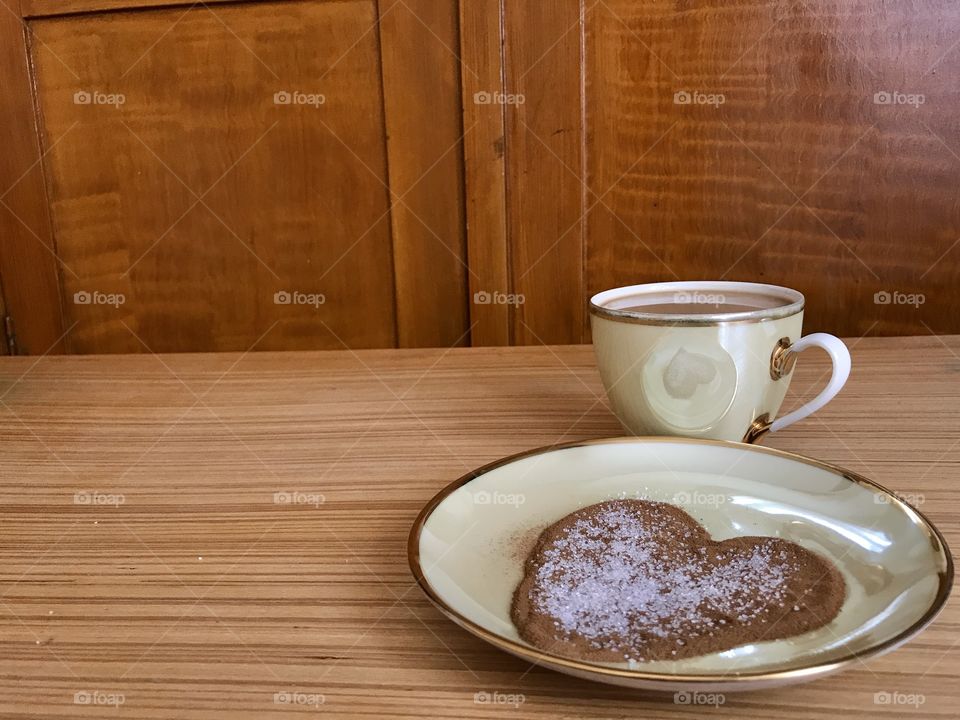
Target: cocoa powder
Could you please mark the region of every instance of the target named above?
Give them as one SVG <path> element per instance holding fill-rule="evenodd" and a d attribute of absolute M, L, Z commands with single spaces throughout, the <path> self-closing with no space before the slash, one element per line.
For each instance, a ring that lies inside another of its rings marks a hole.
<path fill-rule="evenodd" d="M 792 542 L 772 537 L 744 537 L 714 542 L 704 528 L 684 511 L 669 504 L 640 500 L 615 500 L 589 506 L 568 515 L 544 530 L 525 563 L 525 574 L 514 594 L 511 615 L 521 637 L 539 649 L 579 659 L 604 662 L 646 661 L 687 658 L 726 650 L 749 643 L 787 638 L 825 626 L 838 615 L 846 596 L 845 581 L 830 561 Z"/>

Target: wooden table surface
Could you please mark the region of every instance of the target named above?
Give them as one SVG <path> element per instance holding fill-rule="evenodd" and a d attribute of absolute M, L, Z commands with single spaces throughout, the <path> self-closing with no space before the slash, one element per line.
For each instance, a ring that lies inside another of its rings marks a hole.
<path fill-rule="evenodd" d="M 960 611 L 954 599 L 933 626 L 904 648 L 837 676 L 798 687 L 727 696 L 721 708 L 677 706 L 670 695 L 634 692 L 562 676 L 498 652 L 448 622 L 427 603 L 408 571 L 404 541 L 416 513 L 434 493 L 468 469 L 510 453 L 555 442 L 622 434 L 607 406 L 589 347 L 522 348 L 205 355 L 3 358 L 0 369 L 0 718 L 225 718 L 358 717 L 545 718 L 773 717 L 956 717 L 960 702 Z M 957 494 L 960 459 L 960 337 L 851 340 L 855 368 L 845 391 L 819 415 L 766 440 L 766 444 L 844 465 L 914 499 L 956 547 L 960 547 Z M 810 354 L 800 360 L 785 411 L 825 382 L 827 362 Z M 875 704 L 875 693 L 914 695 L 914 705 Z"/>

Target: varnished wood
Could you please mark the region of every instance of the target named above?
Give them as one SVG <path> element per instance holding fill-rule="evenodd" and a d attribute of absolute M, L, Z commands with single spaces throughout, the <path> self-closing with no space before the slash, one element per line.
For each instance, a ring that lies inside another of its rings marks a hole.
<path fill-rule="evenodd" d="M 293 691 L 324 696 L 323 716 L 342 718 L 515 718 L 710 717 L 832 720 L 838 716 L 952 718 L 959 702 L 958 603 L 952 600 L 932 627 L 898 651 L 810 685 L 729 696 L 719 709 L 677 707 L 670 696 L 617 689 L 559 675 L 496 651 L 444 619 L 423 597 L 408 572 L 404 542 L 417 512 L 435 492 L 468 470 L 507 454 L 550 443 L 615 435 L 620 427 L 607 408 L 590 347 L 512 348 L 102 357 L 2 358 L 0 364 L 0 705 L 11 718 L 97 717 L 215 719 L 290 717 L 291 707 L 274 703 L 274 693 Z M 916 500 L 956 549 L 960 544 L 956 480 L 960 465 L 960 337 L 851 340 L 854 368 L 847 388 L 819 415 L 764 440 L 766 444 L 846 466 Z M 785 411 L 817 391 L 829 370 L 825 358 L 804 355 L 798 364 Z M 124 694 L 121 711 L 73 704 L 75 692 Z M 877 692 L 923 694 L 920 709 L 874 705 Z M 76 492 L 124 495 L 117 506 L 74 504 Z M 323 494 L 323 504 L 274 504 L 275 492 Z M 476 693 L 523 695 L 520 707 L 475 704 Z"/>
<path fill-rule="evenodd" d="M 60 269 L 50 225 L 37 120 L 34 108 L 28 62 L 28 30 L 16 14 L 17 4 L 13 3 L 12 7 L 0 8 L 0 122 L 4 147 L 0 155 L 0 275 L 3 279 L 6 310 L 17 322 L 21 352 L 29 353 L 60 352 L 64 347 L 62 336 L 64 331 L 58 277 Z"/>
<path fill-rule="evenodd" d="M 0 326 L 0 355 L 10 355 L 11 346 L 15 347 L 15 336 L 11 339 L 9 330 L 6 326 L 6 319 L 8 316 L 2 289 L 2 279 L 0 279 L 0 318 L 5 325 Z"/>
<path fill-rule="evenodd" d="M 120 10 L 170 8 L 181 7 L 183 11 L 196 4 L 191 0 L 21 0 L 20 5 L 22 17 L 29 18 L 52 17 L 75 14 L 95 13 Z M 242 2 L 253 2 L 257 0 L 204 0 L 205 6 Z M 320 0 L 324 2 L 336 2 L 353 0 Z"/>
<path fill-rule="evenodd" d="M 513 291 L 509 275 L 509 250 L 507 242 L 506 215 L 504 105 L 490 101 L 495 94 L 504 95 L 502 43 L 503 0 L 478 0 L 460 3 L 460 21 L 462 64 L 462 100 L 464 125 L 472 129 L 464 136 L 464 160 L 467 188 L 466 209 L 469 232 L 468 236 L 471 337 L 473 345 L 509 345 L 511 340 L 512 315 L 516 305 L 504 302 L 481 302 L 497 293 L 507 296 Z"/>
<path fill-rule="evenodd" d="M 120 5 L 53 3 L 25 7 L 39 40 L 33 48 L 44 162 L 50 184 L 56 251 L 77 271 L 54 290 L 65 306 L 68 348 L 74 352 L 241 350 L 263 335 L 257 349 L 393 346 L 444 346 L 469 343 L 457 3 L 342 1 L 251 3 L 107 13 Z M 326 101 L 317 108 L 274 105 L 275 92 L 322 94 Z M 126 96 L 120 107 L 75 104 L 74 93 L 98 91 Z M 274 294 L 284 292 L 325 296 L 319 308 L 275 305 Z M 99 292 L 125 298 L 120 307 L 75 304 L 74 294 Z M 19 293 L 27 283 L 10 270 L 5 279 Z M 20 312 L 24 326 L 34 325 L 34 315 Z M 77 134 L 56 142 L 70 128 Z M 272 32 L 261 33 L 268 17 Z"/>
<path fill-rule="evenodd" d="M 662 12 L 660 3 L 615 0 L 598 4 L 590 13 L 586 55 L 589 175 L 593 192 L 611 191 L 589 215 L 587 252 L 590 290 L 643 280 L 712 278 L 763 280 L 795 287 L 808 294 L 807 324 L 846 334 L 892 334 L 959 331 L 960 297 L 952 290 L 960 280 L 960 201 L 953 189 L 960 174 L 960 131 L 953 98 L 960 73 L 960 52 L 956 52 L 960 9 L 948 1 L 875 3 L 868 0 L 776 3 L 697 4 L 682 11 Z M 923 293 L 924 305 L 875 305 L 875 293 Z M 675 92 L 723 94 L 723 105 L 675 105 Z M 876 105 L 875 93 L 925 96 L 922 104 Z"/>
<path fill-rule="evenodd" d="M 582 342 L 586 313 L 583 298 L 583 143 L 581 74 L 579 62 L 567 62 L 580 56 L 582 30 L 580 2 L 505 3 L 504 29 L 505 93 L 523 98 L 523 103 L 506 103 L 506 174 L 509 244 L 511 255 L 512 291 L 525 297 L 514 314 L 514 338 L 523 344 Z"/>
<path fill-rule="evenodd" d="M 460 66 L 456 0 L 379 0 L 383 87 L 391 201 L 398 337 L 400 347 L 446 346 L 469 343 L 467 315 L 467 265 L 463 200 L 463 133 L 459 96 Z"/>
<path fill-rule="evenodd" d="M 722 278 L 765 281 L 796 287 L 808 295 L 808 324 L 838 333 L 879 335 L 960 331 L 960 296 L 950 290 L 960 281 L 960 204 L 954 191 L 960 173 L 960 131 L 952 99 L 960 72 L 960 11 L 948 1 L 875 3 L 834 0 L 786 4 L 778 2 L 682 3 L 559 0 L 549 3 L 506 5 L 504 22 L 506 93 L 527 93 L 525 105 L 507 108 L 506 186 L 513 281 L 528 301 L 520 316 L 519 342 L 564 342 L 588 333 L 581 314 L 588 295 L 613 286 L 662 280 Z M 925 96 L 916 106 L 875 104 L 875 94 L 886 92 Z M 723 105 L 675 104 L 676 93 L 723 94 Z M 874 303 L 877 293 L 923 294 L 923 305 Z"/>
<path fill-rule="evenodd" d="M 215 14 L 200 8 L 99 16 L 87 15 L 34 22 L 40 42 L 34 52 L 57 251 L 76 274 L 62 276 L 67 323 L 77 323 L 67 341 L 74 352 L 246 349 L 262 336 L 258 349 L 391 346 L 396 338 L 384 131 L 374 4 L 360 1 L 325 3 L 291 2 L 221 6 Z M 77 292 L 124 295 L 123 305 L 79 305 L 72 301 Z M 125 95 L 119 106 L 74 103 L 77 91 Z M 286 305 L 274 302 L 278 292 L 323 296 L 324 304 Z M 318 95 L 317 104 L 275 104 L 275 93 Z M 60 143 L 52 142 L 73 127 Z"/>
<path fill-rule="evenodd" d="M 946 0 L 886 2 L 853 1 L 692 3 L 565 0 L 537 3 L 371 0 L 232 2 L 207 6 L 148 0 L 24 0 L 10 5 L 0 26 L 3 121 L 8 150 L 0 156 L 0 232 L 0 273 L 23 352 L 243 349 L 264 332 L 261 348 L 528 343 L 582 341 L 590 335 L 584 305 L 592 292 L 625 283 L 717 277 L 767 281 L 796 287 L 808 295 L 807 327 L 854 335 L 960 331 L 960 203 L 954 190 L 960 177 L 960 130 L 953 102 L 960 69 L 960 10 Z M 317 81 L 330 101 L 316 115 L 285 113 L 268 103 L 273 91 Z M 124 92 L 128 102 L 114 114 L 72 104 L 73 93 L 86 87 Z M 272 293 L 284 288 L 327 295 L 318 313 L 273 305 Z M 73 294 L 86 290 L 123 293 L 128 302 L 119 311 L 74 305 Z M 723 94 L 723 106 L 677 105 L 677 92 Z M 877 92 L 924 95 L 922 105 L 877 105 Z M 500 93 L 523 103 L 475 105 L 476 92 Z M 518 304 L 475 304 L 476 293 L 500 293 Z M 875 301 L 920 294 L 922 306 Z M 203 205 L 190 206 L 225 171 Z M 21 14 L 34 38 L 27 44 Z"/>

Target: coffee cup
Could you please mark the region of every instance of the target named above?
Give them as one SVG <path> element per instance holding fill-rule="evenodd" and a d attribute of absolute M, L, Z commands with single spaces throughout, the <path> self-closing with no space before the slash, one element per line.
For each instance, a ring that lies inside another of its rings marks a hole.
<path fill-rule="evenodd" d="M 612 289 L 594 295 L 590 301 L 591 328 L 599 371 L 615 414 L 628 431 L 637 435 L 669 435 L 753 442 L 768 431 L 776 432 L 818 411 L 840 391 L 850 374 L 850 353 L 840 338 L 822 332 L 802 336 L 804 298 L 800 291 L 756 282 L 692 281 L 643 284 Z M 786 394 L 798 354 L 809 347 L 822 347 L 832 358 L 832 376 L 818 396 L 781 418 L 776 417 Z"/>

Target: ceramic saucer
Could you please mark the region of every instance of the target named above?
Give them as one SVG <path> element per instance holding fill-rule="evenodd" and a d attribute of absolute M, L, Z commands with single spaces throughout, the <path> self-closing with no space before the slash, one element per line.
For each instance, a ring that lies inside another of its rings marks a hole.
<path fill-rule="evenodd" d="M 431 601 L 451 620 L 494 646 L 534 663 L 591 680 L 640 688 L 668 690 L 743 690 L 802 682 L 842 670 L 895 648 L 921 631 L 943 607 L 952 585 L 953 563 L 941 534 L 922 514 L 873 481 L 837 467 L 777 450 L 736 443 L 675 438 L 620 438 L 576 443 L 530 451 L 486 465 L 457 480 L 434 497 L 420 513 L 409 538 L 409 560 L 413 574 Z M 508 615 L 512 594 L 522 575 L 523 562 L 541 529 L 580 507 L 616 498 L 640 498 L 674 503 L 698 520 L 717 540 L 746 535 L 774 536 L 793 541 L 828 558 L 844 573 L 848 596 L 837 618 L 823 628 L 792 638 L 746 645 L 723 652 L 677 661 L 614 664 L 587 662 L 544 653 L 520 639 Z"/>

